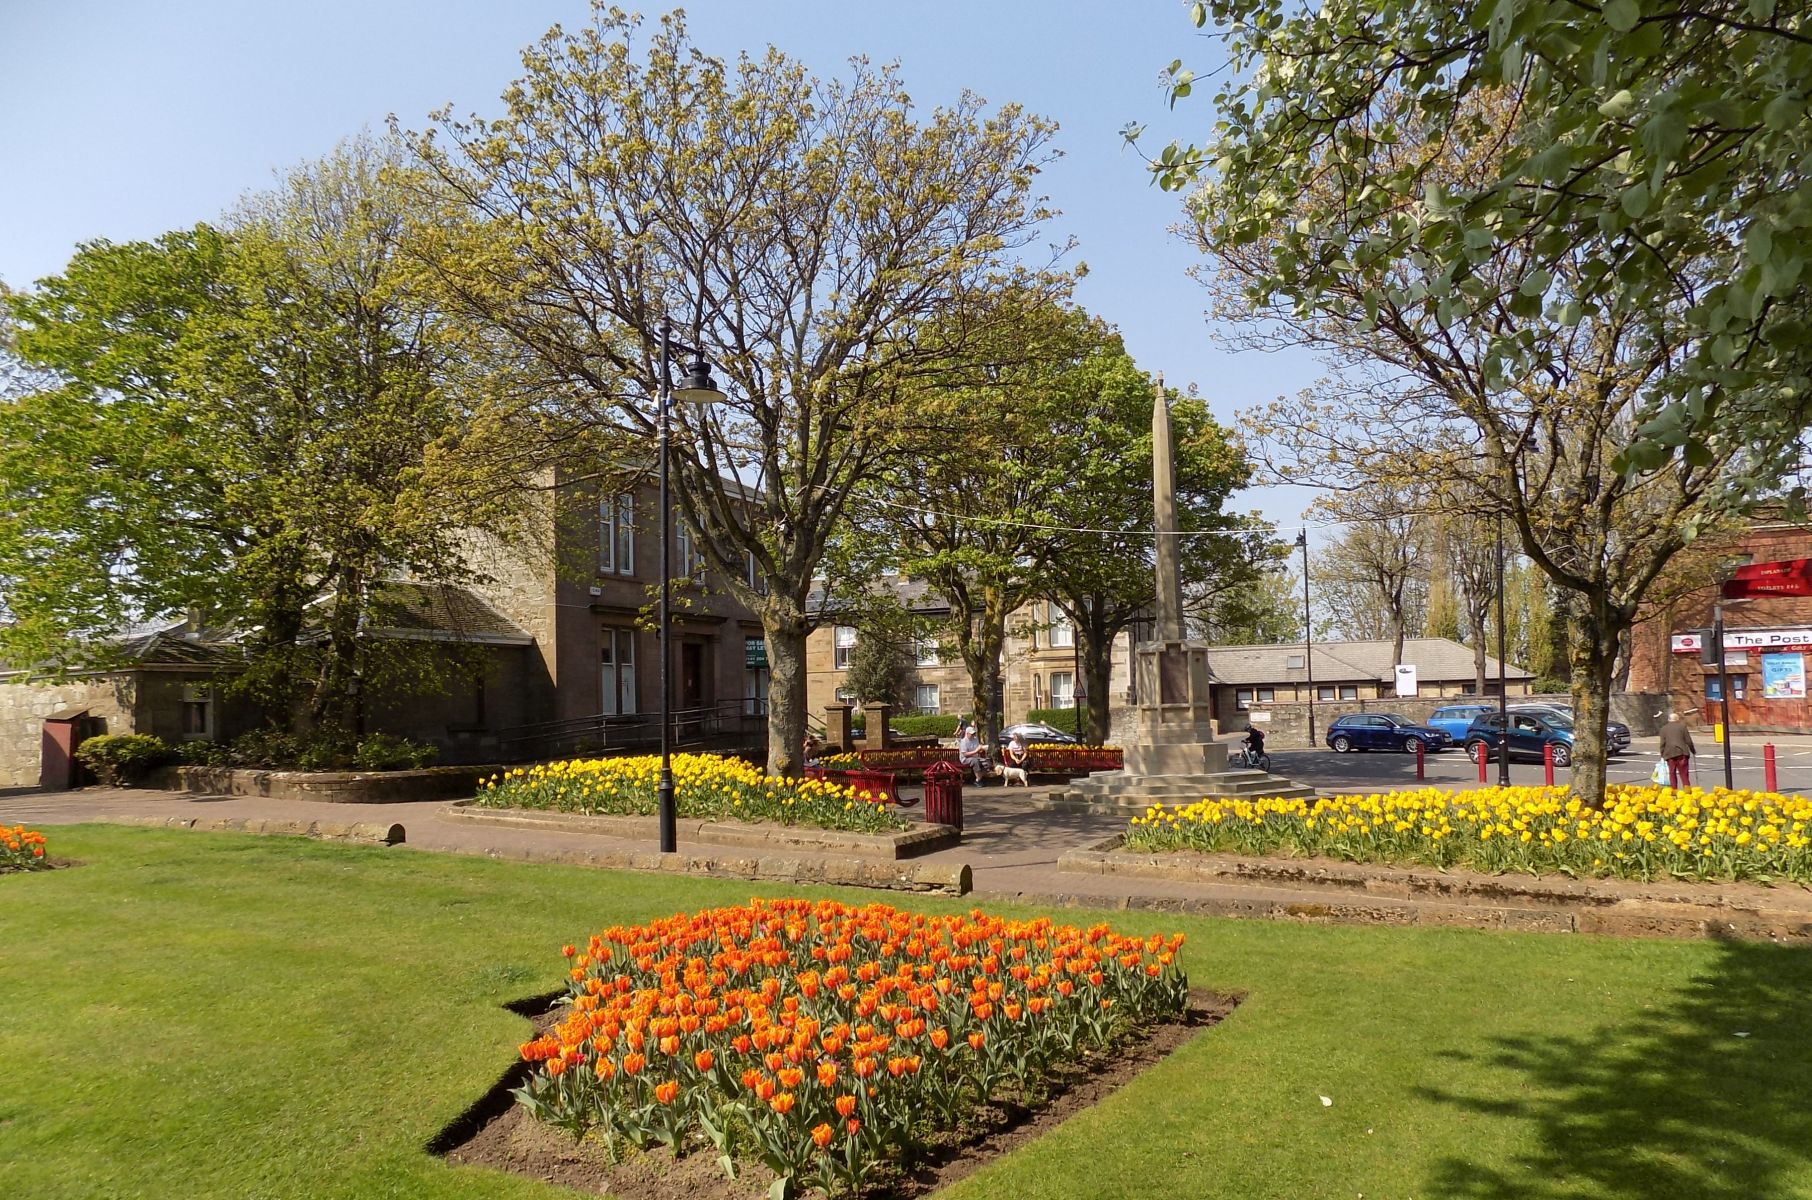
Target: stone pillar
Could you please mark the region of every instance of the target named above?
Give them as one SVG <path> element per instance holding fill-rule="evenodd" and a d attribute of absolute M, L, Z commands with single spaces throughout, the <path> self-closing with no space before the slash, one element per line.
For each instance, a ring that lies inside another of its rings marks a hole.
<path fill-rule="evenodd" d="M 888 749 L 892 744 L 892 736 L 890 727 L 891 705 L 886 703 L 871 703 L 864 705 L 866 717 L 866 734 L 865 745 L 871 749 Z"/>
<path fill-rule="evenodd" d="M 854 750 L 851 722 L 851 706 L 843 703 L 833 703 L 825 706 L 826 744 L 828 750 L 839 753 Z"/>

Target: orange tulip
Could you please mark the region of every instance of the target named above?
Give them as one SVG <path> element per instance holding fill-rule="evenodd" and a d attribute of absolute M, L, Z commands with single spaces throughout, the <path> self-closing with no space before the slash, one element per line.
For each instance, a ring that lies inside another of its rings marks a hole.
<path fill-rule="evenodd" d="M 846 1118 L 851 1116 L 857 1106 L 857 1098 L 852 1095 L 839 1095 L 833 1103 L 838 1116 Z"/>
<path fill-rule="evenodd" d="M 695 1066 L 701 1072 L 709 1072 L 715 1064 L 715 1053 L 709 1049 L 704 1049 L 696 1053 L 694 1057 Z"/>
<path fill-rule="evenodd" d="M 794 1106 L 795 1098 L 793 1094 L 788 1092 L 781 1092 L 771 1098 L 768 1102 L 773 1111 L 781 1115 L 787 1114 Z"/>
<path fill-rule="evenodd" d="M 986 1039 L 985 1033 L 981 1031 L 977 1031 L 969 1034 L 967 1040 L 972 1049 L 979 1052 L 984 1046 Z"/>
<path fill-rule="evenodd" d="M 621 1065 L 625 1074 L 632 1076 L 638 1075 L 646 1065 L 646 1058 L 640 1053 L 633 1052 L 625 1056 Z"/>
<path fill-rule="evenodd" d="M 663 1105 L 670 1105 L 675 1099 L 679 1091 L 679 1084 L 675 1081 L 669 1080 L 655 1086 L 654 1093 L 656 1100 Z"/>

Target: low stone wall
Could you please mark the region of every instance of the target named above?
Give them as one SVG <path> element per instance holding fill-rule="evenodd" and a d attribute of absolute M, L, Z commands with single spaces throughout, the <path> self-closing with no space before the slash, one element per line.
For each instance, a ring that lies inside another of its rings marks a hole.
<path fill-rule="evenodd" d="M 479 781 L 505 768 L 490 766 L 455 766 L 384 772 L 326 772 L 274 771 L 197 766 L 166 767 L 152 774 L 147 783 L 150 787 L 193 794 L 254 796 L 278 799 L 367 804 L 401 803 L 471 798 L 476 794 Z"/>
<path fill-rule="evenodd" d="M 1119 835 L 1060 856 L 1059 871 L 1079 875 L 1113 875 L 1208 885 L 1217 896 L 1204 900 L 1219 914 L 1347 923 L 1455 925 L 1553 932 L 1588 932 L 1627 936 L 1751 939 L 1812 944 L 1812 894 L 1801 888 L 1768 888 L 1755 885 L 1525 877 L 1428 868 L 1401 868 L 1324 859 L 1273 859 L 1184 852 L 1162 854 L 1130 852 Z"/>
<path fill-rule="evenodd" d="M 929 824 L 894 834 L 872 834 L 807 827 L 724 821 L 681 820 L 677 827 L 678 836 L 687 843 L 837 853 L 877 859 L 899 860 L 957 846 L 961 840 L 960 832 L 949 825 Z M 464 822 L 508 828 L 589 834 L 650 842 L 658 841 L 658 818 L 654 816 L 561 813 L 554 811 L 478 807 L 467 801 L 448 806 L 443 815 Z"/>
<path fill-rule="evenodd" d="M 118 816 L 104 819 L 109 823 L 264 835 L 297 836 L 323 840 L 350 841 L 395 845 L 405 843 L 407 833 L 401 824 L 381 822 L 326 822 L 245 818 L 203 819 L 199 818 Z"/>
<path fill-rule="evenodd" d="M 1450 696 L 1437 698 L 1373 698 L 1314 702 L 1315 738 L 1312 744 L 1307 733 L 1309 706 L 1307 702 L 1282 702 L 1253 705 L 1247 716 L 1266 736 L 1268 748 L 1298 748 L 1324 744 L 1327 728 L 1336 717 L 1357 713 L 1394 713 L 1416 721 L 1426 721 L 1436 709 L 1462 704 L 1496 702 L 1496 697 Z M 1618 693 L 1611 697 L 1610 718 L 1627 724 L 1636 738 L 1656 735 L 1669 701 L 1664 696 L 1641 693 Z M 1520 695 L 1511 693 L 1509 704 L 1572 703 L 1569 695 Z"/>

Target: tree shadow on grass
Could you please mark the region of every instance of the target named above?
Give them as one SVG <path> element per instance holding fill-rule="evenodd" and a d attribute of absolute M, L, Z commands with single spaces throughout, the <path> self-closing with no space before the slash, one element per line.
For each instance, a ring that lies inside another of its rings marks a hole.
<path fill-rule="evenodd" d="M 1455 1200 L 1758 1200 L 1812 1195 L 1812 950 L 1733 942 L 1721 944 L 1717 960 L 1677 991 L 1656 995 L 1634 1020 L 1604 1027 L 1589 1037 L 1502 1037 L 1488 1055 L 1451 1055 L 1459 1063 L 1515 1072 L 1526 1084 L 1510 1098 L 1425 1089 L 1423 1095 L 1469 1112 L 1526 1121 L 1537 1145 L 1500 1167 L 1450 1157 L 1434 1164 L 1430 1194 Z"/>

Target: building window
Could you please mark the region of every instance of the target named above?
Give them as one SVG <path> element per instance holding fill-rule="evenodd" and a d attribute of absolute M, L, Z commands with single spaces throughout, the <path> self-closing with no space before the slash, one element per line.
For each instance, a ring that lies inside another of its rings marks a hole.
<path fill-rule="evenodd" d="M 1050 707 L 1059 709 L 1074 707 L 1073 679 L 1072 674 L 1067 672 L 1054 672 L 1049 677 L 1049 685 Z"/>
<path fill-rule="evenodd" d="M 1271 703 L 1275 701 L 1275 688 L 1264 687 L 1256 689 L 1256 700 L 1260 703 Z"/>
<path fill-rule="evenodd" d="M 915 641 L 915 650 L 916 664 L 921 667 L 934 667 L 940 665 L 940 661 L 937 640 L 930 638 L 920 638 Z"/>
<path fill-rule="evenodd" d="M 756 557 L 752 551 L 745 550 L 745 582 L 753 590 L 759 593 L 765 594 L 765 580 L 760 571 Z"/>
<path fill-rule="evenodd" d="M 766 716 L 770 679 L 770 674 L 764 637 L 745 636 L 745 676 L 743 693 L 744 703 L 743 709 L 745 716 Z"/>
<path fill-rule="evenodd" d="M 1053 648 L 1071 648 L 1075 646 L 1074 627 L 1065 613 L 1054 603 L 1047 603 L 1047 614 L 1050 625 L 1049 645 Z"/>
<path fill-rule="evenodd" d="M 1245 710 L 1250 707 L 1254 696 L 1253 689 L 1245 688 L 1236 689 L 1236 709 Z"/>
<path fill-rule="evenodd" d="M 637 712 L 635 679 L 635 666 L 634 629 L 606 629 L 601 634 L 601 713 L 605 715 L 629 715 Z"/>
<path fill-rule="evenodd" d="M 1341 685 L 1339 688 L 1339 699 L 1344 700 L 1357 700 L 1359 691 L 1357 685 Z"/>
<path fill-rule="evenodd" d="M 857 702 L 854 690 L 848 687 L 838 687 L 835 691 L 835 702 L 840 704 L 853 705 Z"/>
<path fill-rule="evenodd" d="M 600 526 L 599 569 L 601 573 L 634 575 L 634 498 L 630 494 L 601 498 L 599 506 Z"/>
<path fill-rule="evenodd" d="M 677 562 L 678 570 L 675 578 L 694 578 L 702 575 L 704 568 L 704 561 L 696 540 L 690 529 L 683 521 L 677 524 L 676 537 Z"/>
<path fill-rule="evenodd" d="M 1286 663 L 1286 668 L 1298 670 L 1305 669 L 1306 663 L 1306 656 L 1302 654 L 1293 654 L 1287 656 Z"/>
<path fill-rule="evenodd" d="M 208 740 L 214 737 L 214 724 L 211 685 L 203 683 L 183 684 L 181 700 L 181 735 L 184 740 Z"/>
<path fill-rule="evenodd" d="M 941 688 L 936 684 L 920 684 L 915 687 L 915 707 L 921 715 L 937 715 L 941 710 Z"/>
<path fill-rule="evenodd" d="M 1322 685 L 1316 687 L 1316 700 L 1331 701 L 1336 699 L 1337 695 L 1335 687 L 1330 685 Z"/>
<path fill-rule="evenodd" d="M 857 632 L 853 626 L 836 626 L 834 630 L 834 669 L 845 670 L 849 668 L 851 655 L 856 644 Z"/>
<path fill-rule="evenodd" d="M 1270 687 L 1240 688 L 1236 690 L 1236 707 L 1241 710 L 1248 709 L 1252 703 L 1273 703 L 1275 699 L 1275 689 Z"/>
<path fill-rule="evenodd" d="M 1722 697 L 1721 680 L 1716 674 L 1705 678 L 1705 696 L 1708 700 L 1721 701 Z M 1746 702 L 1746 675 L 1738 674 L 1731 676 L 1733 702 Z"/>

